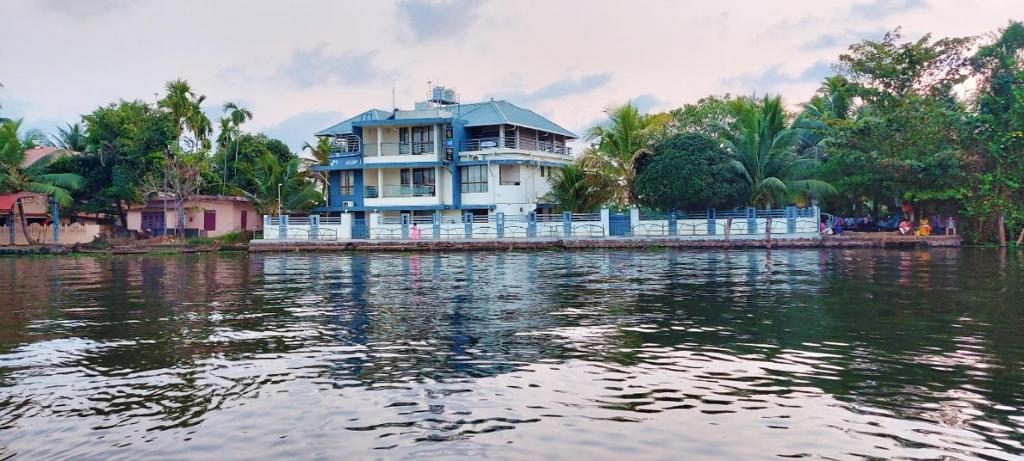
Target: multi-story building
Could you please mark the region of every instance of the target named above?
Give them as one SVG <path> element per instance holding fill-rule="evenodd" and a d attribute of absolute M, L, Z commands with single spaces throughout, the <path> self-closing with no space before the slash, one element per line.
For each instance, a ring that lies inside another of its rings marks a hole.
<path fill-rule="evenodd" d="M 552 171 L 572 161 L 571 149 L 567 145 L 576 135 L 532 111 L 500 99 L 461 105 L 450 88 L 434 87 L 429 100 L 417 103 L 414 110 L 370 110 L 318 132 L 315 136 L 331 138 L 333 148 L 328 165 L 313 167 L 330 175 L 327 205 L 316 210 L 323 213 L 353 212 L 358 219 L 368 212 L 378 212 L 385 216 L 440 214 L 455 217 L 466 213 L 481 214 L 503 213 L 521 215 L 537 210 L 539 198 L 550 190 L 547 180 Z"/>

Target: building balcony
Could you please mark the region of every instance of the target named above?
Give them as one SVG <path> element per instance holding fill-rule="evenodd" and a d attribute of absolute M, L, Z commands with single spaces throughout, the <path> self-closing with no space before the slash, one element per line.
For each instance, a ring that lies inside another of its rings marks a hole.
<path fill-rule="evenodd" d="M 381 143 L 379 149 L 377 143 L 364 145 L 364 157 L 399 156 L 408 156 L 431 155 L 435 154 L 435 144 L 432 140 L 427 142 L 411 142 Z"/>
<path fill-rule="evenodd" d="M 365 198 L 388 198 L 411 197 L 434 197 L 436 189 L 434 185 L 417 185 L 413 186 L 407 185 L 385 185 L 381 187 L 375 186 L 365 186 Z"/>
<path fill-rule="evenodd" d="M 572 154 L 571 148 L 562 143 L 557 142 L 543 141 L 522 137 L 506 136 L 503 141 L 500 137 L 487 137 L 475 138 L 463 141 L 460 147 L 460 151 L 465 152 L 479 151 L 491 149 L 497 149 L 501 148 L 506 149 L 545 152 L 558 155 L 571 156 Z"/>

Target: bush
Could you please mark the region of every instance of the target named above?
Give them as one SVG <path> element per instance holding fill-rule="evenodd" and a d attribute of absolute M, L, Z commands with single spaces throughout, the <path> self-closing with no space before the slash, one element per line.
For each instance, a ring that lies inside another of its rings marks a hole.
<path fill-rule="evenodd" d="M 701 210 L 709 208 L 727 209 L 742 205 L 748 195 L 748 186 L 726 172 L 729 156 L 714 140 L 704 135 L 691 133 L 673 135 L 654 147 L 653 154 L 638 162 L 638 174 L 635 182 L 636 194 L 641 205 L 666 211 L 675 210 Z"/>

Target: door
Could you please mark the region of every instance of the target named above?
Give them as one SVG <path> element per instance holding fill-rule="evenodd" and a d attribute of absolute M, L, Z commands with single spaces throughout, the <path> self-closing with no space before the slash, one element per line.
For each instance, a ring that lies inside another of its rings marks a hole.
<path fill-rule="evenodd" d="M 631 224 L 629 215 L 618 213 L 614 213 L 610 215 L 609 230 L 609 235 L 616 236 L 624 236 L 629 235 L 631 230 L 630 227 Z"/>
<path fill-rule="evenodd" d="M 142 212 L 142 230 L 151 231 L 154 233 L 150 235 L 162 235 L 165 230 L 165 216 L 163 212 Z"/>
<path fill-rule="evenodd" d="M 216 231 L 216 210 L 204 210 L 204 231 Z"/>
<path fill-rule="evenodd" d="M 247 211 L 242 209 L 240 218 L 241 226 L 241 230 L 244 231 L 248 230 L 247 221 Z"/>

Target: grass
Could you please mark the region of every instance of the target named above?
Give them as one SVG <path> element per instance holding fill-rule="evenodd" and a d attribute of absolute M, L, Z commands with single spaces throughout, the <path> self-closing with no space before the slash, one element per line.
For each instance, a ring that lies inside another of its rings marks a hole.
<path fill-rule="evenodd" d="M 247 231 L 245 232 L 238 231 L 234 232 L 231 232 L 218 237 L 210 238 L 193 238 L 186 241 L 187 245 L 206 246 L 218 243 L 228 245 L 247 243 L 252 239 L 253 233 Z"/>

